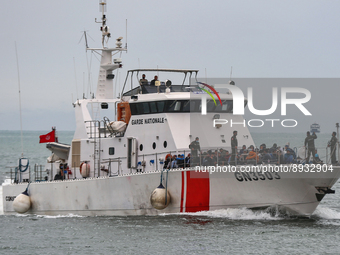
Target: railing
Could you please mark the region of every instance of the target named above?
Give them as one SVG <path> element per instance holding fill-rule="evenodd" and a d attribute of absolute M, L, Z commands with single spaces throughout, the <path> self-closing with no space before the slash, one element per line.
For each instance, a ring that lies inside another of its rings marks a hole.
<path fill-rule="evenodd" d="M 123 137 L 125 132 L 118 132 L 114 131 L 110 125 L 110 120 L 106 117 L 104 117 L 104 119 L 100 121 L 98 120 L 85 121 L 87 132 L 88 137 L 91 139 L 101 138 L 116 137 Z"/>
<path fill-rule="evenodd" d="M 110 163 L 108 174 L 110 176 L 125 174 L 136 172 L 142 172 L 159 171 L 165 168 L 169 169 L 174 168 L 180 168 L 209 165 L 243 165 L 272 164 L 289 164 L 293 163 L 300 164 L 306 164 L 305 159 L 307 157 L 299 157 L 297 148 L 292 149 L 296 156 L 289 157 L 290 154 L 280 150 L 275 152 L 269 152 L 270 158 L 264 153 L 254 152 L 256 156 L 255 159 L 247 160 L 248 153 L 237 153 L 235 162 L 232 162 L 232 155 L 230 147 L 228 148 L 216 148 L 202 149 L 196 158 L 190 157 L 187 157 L 191 150 L 185 150 L 169 151 L 161 153 L 154 153 L 138 155 L 138 165 L 136 169 L 129 168 L 123 169 L 123 163 L 128 157 L 111 158 L 104 161 L 101 163 Z M 311 155 L 309 163 L 322 164 L 330 164 L 330 148 L 318 148 L 319 161 L 312 162 L 313 157 Z M 166 160 L 166 157 L 172 157 L 175 155 L 185 155 L 180 160 L 176 159 L 176 164 L 172 164 L 173 160 L 171 161 Z M 113 175 L 111 171 L 111 168 L 118 169 Z M 179 165 L 178 161 L 182 161 Z M 277 156 L 272 157 L 273 154 Z"/>
<path fill-rule="evenodd" d="M 287 161 L 281 150 L 276 152 L 277 157 L 273 159 L 269 159 L 265 158 L 263 153 L 255 152 L 258 157 L 255 157 L 255 160 L 248 160 L 246 156 L 250 153 L 238 153 L 236 156 L 236 162 L 232 162 L 230 148 L 224 147 L 226 148 L 204 148 L 199 152 L 197 157 L 188 157 L 188 153 L 192 153 L 190 149 L 184 150 L 176 150 L 159 153 L 151 153 L 138 155 L 138 161 L 137 168 L 127 168 L 127 164 L 122 162 L 127 162 L 127 157 L 121 157 L 102 159 L 100 162 L 100 170 L 93 172 L 93 177 L 107 176 L 111 177 L 125 174 L 140 173 L 156 171 L 160 171 L 164 169 L 179 168 L 202 166 L 211 166 L 242 165 L 273 164 L 288 164 L 290 163 L 305 164 L 305 157 L 294 157 L 292 162 Z M 29 167 L 26 172 L 22 173 L 15 166 L 7 167 L 11 170 L 5 173 L 10 175 L 11 183 L 28 182 L 41 182 L 50 180 L 54 180 L 54 175 L 59 169 L 53 169 L 53 165 L 50 169 L 45 169 L 43 165 L 39 165 L 35 164 L 33 172 Z M 329 146 L 324 148 L 317 148 L 320 161 L 312 163 L 321 164 L 331 164 L 331 151 Z M 175 156 L 180 155 L 180 160 L 176 159 L 176 164 L 172 163 L 175 159 L 169 160 Z M 299 154 L 297 148 L 294 148 L 295 154 Z M 77 179 L 74 174 L 74 179 Z"/>
<path fill-rule="evenodd" d="M 9 174 L 9 178 L 11 183 L 38 182 L 47 181 L 49 180 L 49 176 L 50 170 L 46 169 L 44 169 L 45 165 L 41 165 L 35 164 L 32 172 L 31 167 L 28 167 L 27 171 L 23 172 L 19 171 L 17 166 L 8 166 L 9 171 L 8 171 L 4 173 Z"/>

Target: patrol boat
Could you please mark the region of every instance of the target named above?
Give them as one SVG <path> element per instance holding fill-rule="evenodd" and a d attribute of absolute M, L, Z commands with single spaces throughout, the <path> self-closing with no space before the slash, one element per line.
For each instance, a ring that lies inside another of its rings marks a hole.
<path fill-rule="evenodd" d="M 241 124 L 245 121 L 240 115 L 233 115 L 232 93 L 217 93 L 214 88 L 206 84 L 199 86 L 191 83 L 197 76 L 198 71 L 189 69 L 135 69 L 128 72 L 121 98 L 114 98 L 113 71 L 122 67 L 122 58 L 113 58 L 114 54 L 126 51 L 122 46 L 122 38 L 118 37 L 115 48 L 108 47 L 108 41 L 111 35 L 106 23 L 105 8 L 105 1 L 99 3 L 102 8 L 102 48 L 86 48 L 92 51 L 100 52 L 101 58 L 96 97 L 88 99 L 78 99 L 73 105 L 75 112 L 76 128 L 71 145 L 66 145 L 55 142 L 48 143 L 47 148 L 53 152 L 45 168 L 36 165 L 31 167 L 27 159 L 20 159 L 19 163 L 7 185 L 3 185 L 3 210 L 5 214 L 24 213 L 50 215 L 76 214 L 89 216 L 100 215 L 154 215 L 168 213 L 195 212 L 231 208 L 260 208 L 273 207 L 284 210 L 295 215 L 311 215 L 325 195 L 332 192 L 331 187 L 336 183 L 340 174 L 339 167 L 333 166 L 332 171 L 296 171 L 292 172 L 278 171 L 248 172 L 242 171 L 241 166 L 231 166 L 226 162 L 221 162 L 222 167 L 214 169 L 201 167 L 202 155 L 191 159 L 191 166 L 183 162 L 190 152 L 189 144 L 198 136 L 201 151 L 230 150 L 230 139 L 235 128 L 228 125 L 214 124 L 213 120 L 222 119 Z M 238 143 L 248 147 L 254 143 L 247 126 L 238 124 L 237 128 L 238 134 Z M 153 83 L 139 81 L 140 75 L 145 72 L 158 73 L 160 80 Z M 167 77 L 175 73 L 185 76 L 182 84 L 174 85 Z M 174 168 L 164 166 L 171 155 L 179 155 L 178 166 Z M 209 101 L 207 94 L 216 93 Z M 279 165 L 280 169 L 285 169 L 285 165 Z M 220 154 L 216 152 L 217 162 Z"/>

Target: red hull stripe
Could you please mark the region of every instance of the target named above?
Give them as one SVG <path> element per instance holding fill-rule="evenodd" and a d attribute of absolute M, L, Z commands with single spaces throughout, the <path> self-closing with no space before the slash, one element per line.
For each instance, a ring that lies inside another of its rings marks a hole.
<path fill-rule="evenodd" d="M 186 187 L 185 212 L 193 212 L 204 211 L 209 210 L 210 194 L 210 189 L 209 172 L 203 173 L 205 172 L 200 172 L 186 171 Z M 184 180 L 184 172 L 182 172 L 182 192 L 181 209 L 181 213 L 183 210 L 183 204 Z"/>

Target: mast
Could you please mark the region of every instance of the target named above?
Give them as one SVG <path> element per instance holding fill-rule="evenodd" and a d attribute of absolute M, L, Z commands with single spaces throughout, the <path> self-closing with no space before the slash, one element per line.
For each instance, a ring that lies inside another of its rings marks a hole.
<path fill-rule="evenodd" d="M 101 23 L 100 29 L 102 33 L 102 48 L 87 48 L 87 50 L 95 51 L 101 56 L 101 60 L 99 74 L 98 78 L 97 89 L 95 99 L 113 99 L 114 97 L 113 81 L 114 77 L 113 70 L 117 69 L 122 67 L 122 62 L 121 58 L 117 58 L 113 59 L 113 53 L 115 54 L 123 51 L 127 51 L 127 48 L 121 48 L 123 36 L 116 39 L 116 48 L 108 48 L 108 42 L 111 36 L 110 30 L 106 23 L 106 14 L 105 16 L 106 8 L 106 0 L 99 0 L 100 11 L 102 14 L 102 20 L 98 22 L 95 20 L 96 23 Z"/>
<path fill-rule="evenodd" d="M 22 121 L 22 113 L 21 100 L 21 96 L 20 79 L 19 66 L 18 55 L 16 41 L 15 43 L 16 59 L 17 65 L 18 81 L 18 85 L 19 99 L 19 103 L 20 119 L 20 123 L 21 139 L 21 159 L 23 156 L 23 138 Z"/>

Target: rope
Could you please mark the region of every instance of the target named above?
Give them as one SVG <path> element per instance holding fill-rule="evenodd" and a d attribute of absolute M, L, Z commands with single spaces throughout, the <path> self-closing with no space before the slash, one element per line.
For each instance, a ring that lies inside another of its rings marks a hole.
<path fill-rule="evenodd" d="M 26 190 L 21 194 L 24 194 L 28 196 L 29 196 L 28 191 L 29 186 L 31 182 L 29 182 L 26 188 Z"/>
<path fill-rule="evenodd" d="M 169 170 L 167 169 L 166 179 L 165 194 L 165 206 L 167 203 L 167 188 L 168 178 L 168 174 Z"/>
<path fill-rule="evenodd" d="M 160 185 L 156 188 L 164 188 L 163 184 L 162 183 L 163 173 L 164 169 L 163 171 L 162 169 L 160 179 Z"/>
<path fill-rule="evenodd" d="M 162 183 L 163 176 L 163 172 L 164 170 L 161 171 L 160 184 L 157 188 L 160 188 L 165 189 L 165 206 L 167 203 L 167 189 L 168 179 L 168 175 L 169 169 L 167 169 L 166 172 L 166 179 L 165 188 Z"/>
<path fill-rule="evenodd" d="M 27 158 L 27 164 L 26 165 L 22 165 L 21 160 L 25 158 L 20 158 L 19 161 L 19 171 L 22 172 L 28 171 L 27 170 L 29 166 L 29 161 Z M 22 168 L 22 167 L 24 167 L 23 171 Z"/>

